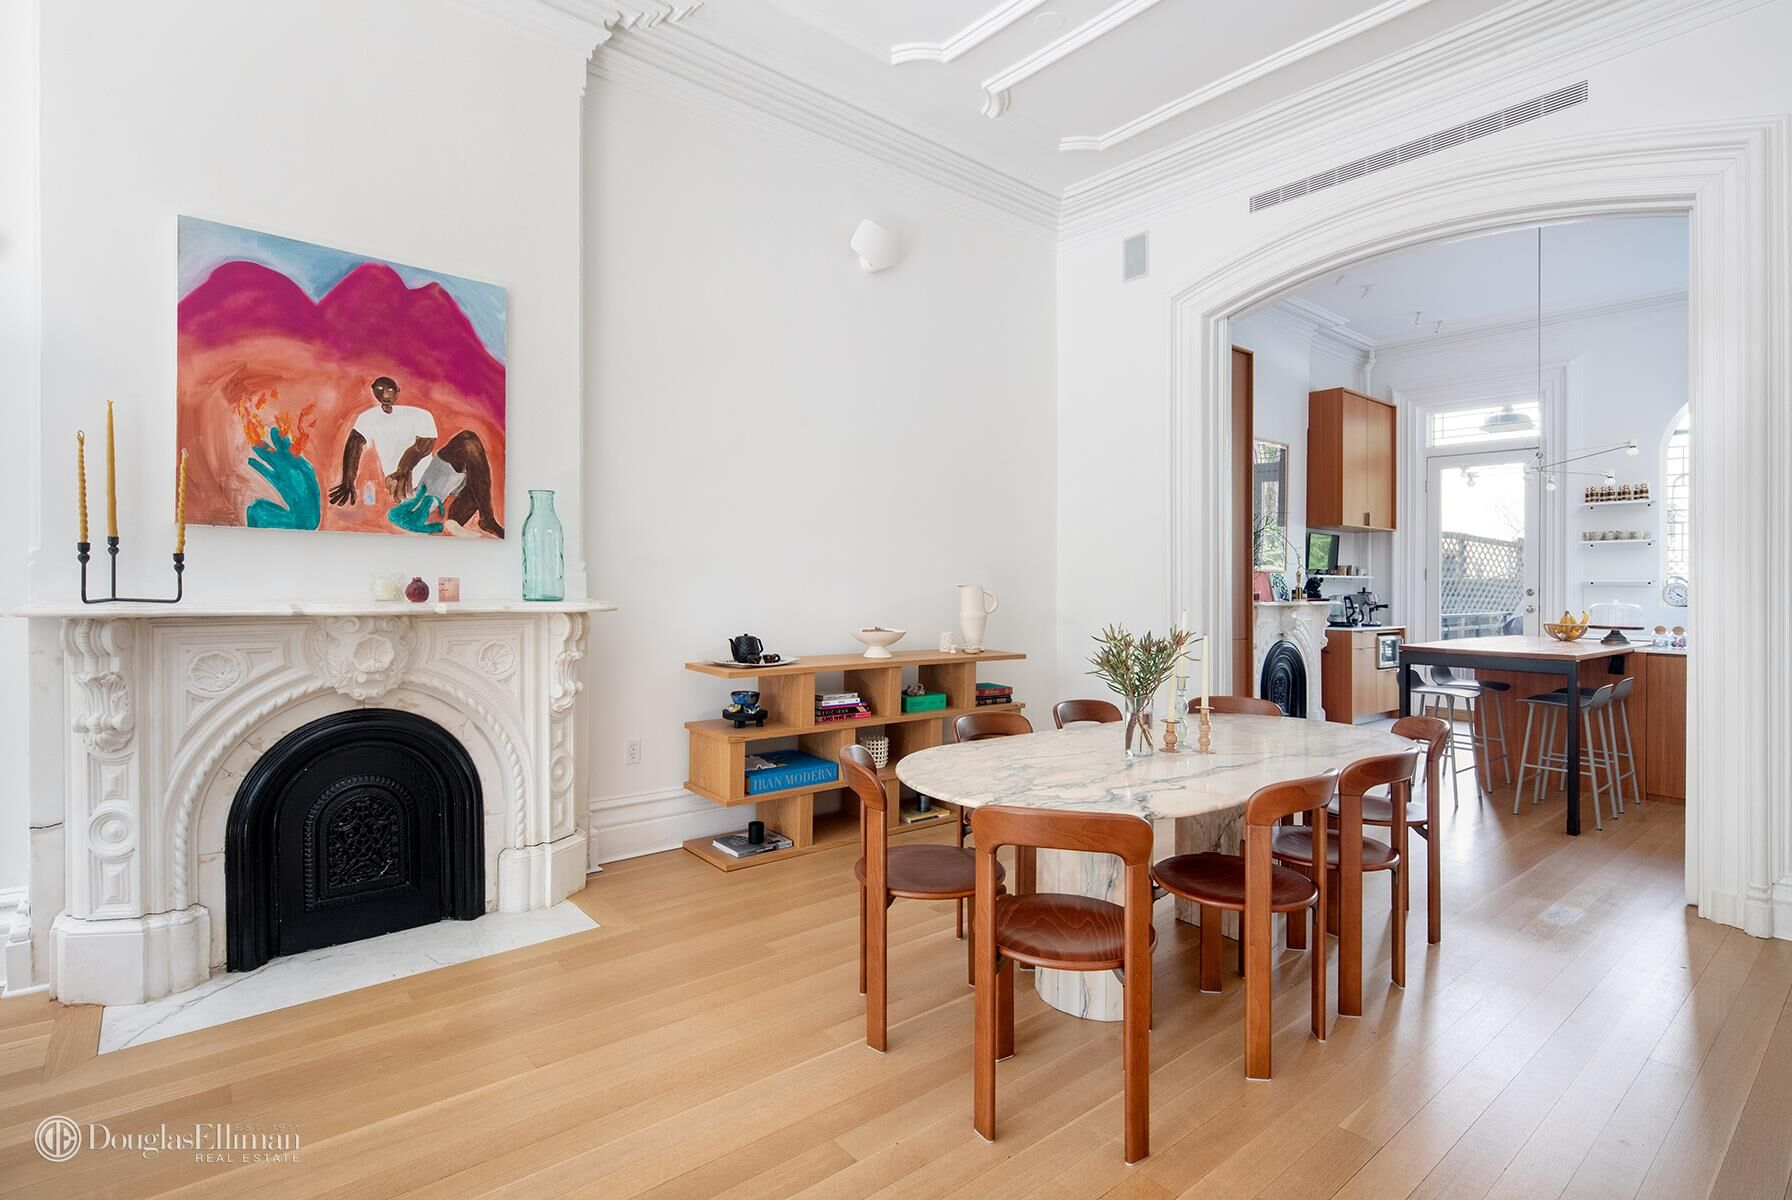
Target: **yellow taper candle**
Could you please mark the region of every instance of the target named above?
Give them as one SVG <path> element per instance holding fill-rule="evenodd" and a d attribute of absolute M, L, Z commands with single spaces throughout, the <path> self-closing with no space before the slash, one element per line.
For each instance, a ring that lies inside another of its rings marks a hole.
<path fill-rule="evenodd" d="M 84 432 L 77 431 L 77 465 L 79 526 L 78 541 L 84 543 L 88 542 L 87 482 L 86 480 Z"/>
<path fill-rule="evenodd" d="M 116 482 L 116 459 L 114 405 L 112 401 L 107 402 L 107 435 L 106 458 L 107 494 L 107 525 L 109 537 L 118 537 Z"/>
<path fill-rule="evenodd" d="M 186 522 L 184 512 L 188 453 L 184 448 L 180 455 L 177 478 L 177 489 L 175 511 L 175 519 L 177 531 L 176 553 L 184 553 Z"/>

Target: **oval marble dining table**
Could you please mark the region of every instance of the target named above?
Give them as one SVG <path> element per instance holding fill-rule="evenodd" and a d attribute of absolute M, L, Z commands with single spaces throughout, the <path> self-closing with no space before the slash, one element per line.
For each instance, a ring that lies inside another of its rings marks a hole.
<path fill-rule="evenodd" d="M 1212 850 L 1236 854 L 1241 839 L 1243 804 L 1256 789 L 1270 783 L 1318 774 L 1364 757 L 1410 750 L 1414 743 L 1380 730 L 1306 719 L 1213 714 L 1210 753 L 1188 750 L 1129 760 L 1125 755 L 1120 724 L 1093 725 L 928 748 L 900 758 L 895 769 L 902 783 L 927 796 L 970 808 L 996 803 L 1083 811 L 1128 812 L 1152 822 L 1156 831 L 1155 861 L 1173 854 Z M 1045 1002 L 1071 1015 L 1112 1022 L 1123 1018 L 1120 982 L 1107 972 L 1065 972 L 1042 969 L 1035 972 L 1035 988 Z M 1037 890 L 1119 900 L 1121 875 L 1119 859 L 1107 855 L 1041 850 L 1037 856 Z M 1347 922 L 1340 935 L 1340 983 L 1354 954 L 1360 981 L 1360 919 L 1353 934 Z M 1197 924 L 1198 909 L 1179 900 L 1178 919 Z M 1237 937 L 1236 915 L 1228 913 L 1228 935 Z M 1190 721 L 1190 743 L 1199 735 Z"/>

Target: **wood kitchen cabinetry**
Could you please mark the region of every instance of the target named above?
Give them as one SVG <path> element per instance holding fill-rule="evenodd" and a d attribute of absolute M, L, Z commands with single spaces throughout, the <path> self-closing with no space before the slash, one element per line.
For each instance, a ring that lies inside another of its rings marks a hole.
<path fill-rule="evenodd" d="M 1396 496 L 1397 438 L 1394 406 L 1345 388 L 1331 388 L 1309 394 L 1307 520 L 1308 526 L 1349 530 L 1391 531 L 1396 528 Z"/>
<path fill-rule="evenodd" d="M 1404 637 L 1403 627 L 1371 627 L 1367 628 L 1328 628 L 1322 656 L 1321 679 L 1322 702 L 1328 722 L 1351 724 L 1365 718 L 1396 712 L 1399 706 L 1398 668 L 1380 666 L 1378 655 L 1379 638 L 1386 636 Z"/>

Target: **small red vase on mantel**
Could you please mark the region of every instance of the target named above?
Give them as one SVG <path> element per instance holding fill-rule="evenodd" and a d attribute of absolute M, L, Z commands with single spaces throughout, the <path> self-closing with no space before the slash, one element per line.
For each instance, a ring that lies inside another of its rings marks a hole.
<path fill-rule="evenodd" d="M 430 589 L 427 583 L 420 577 L 413 577 L 405 589 L 405 595 L 408 600 L 414 603 L 422 603 L 428 600 L 430 593 Z"/>

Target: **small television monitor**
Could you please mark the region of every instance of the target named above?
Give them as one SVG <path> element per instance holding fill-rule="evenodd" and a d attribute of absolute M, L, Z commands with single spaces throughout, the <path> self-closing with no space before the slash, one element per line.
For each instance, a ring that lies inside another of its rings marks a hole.
<path fill-rule="evenodd" d="M 1309 575 L 1336 574 L 1338 563 L 1340 534 L 1310 531 L 1307 534 L 1306 570 Z"/>

